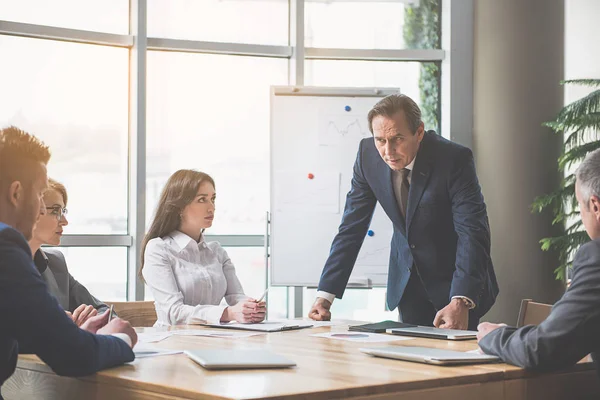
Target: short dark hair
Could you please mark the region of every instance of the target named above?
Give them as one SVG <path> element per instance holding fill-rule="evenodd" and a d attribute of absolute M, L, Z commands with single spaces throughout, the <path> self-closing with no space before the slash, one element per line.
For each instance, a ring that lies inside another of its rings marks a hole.
<path fill-rule="evenodd" d="M 414 134 L 422 123 L 421 116 L 421 110 L 413 99 L 403 94 L 393 94 L 388 96 L 387 96 L 375 104 L 368 114 L 368 123 L 370 132 L 373 134 L 372 121 L 377 116 L 383 116 L 390 118 L 398 112 L 403 110 L 410 129 Z"/>
<path fill-rule="evenodd" d="M 16 181 L 21 181 L 25 184 L 31 184 L 35 178 L 35 173 L 37 165 L 42 164 L 46 165 L 50 158 L 50 152 L 48 146 L 34 136 L 14 126 L 0 129 L 0 190 Z"/>

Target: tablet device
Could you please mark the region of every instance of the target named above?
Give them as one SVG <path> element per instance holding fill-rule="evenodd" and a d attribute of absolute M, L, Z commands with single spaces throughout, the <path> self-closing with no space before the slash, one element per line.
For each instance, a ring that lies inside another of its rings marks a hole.
<path fill-rule="evenodd" d="M 421 347 L 397 346 L 387 346 L 389 347 L 371 348 L 360 348 L 361 352 L 378 357 L 387 358 L 438 365 L 455 365 L 485 363 L 496 362 L 500 360 L 498 357 L 489 355 L 471 352 L 464 352 L 440 349 Z"/>
<path fill-rule="evenodd" d="M 183 352 L 191 359 L 203 367 L 210 370 L 231 369 L 273 368 L 284 368 L 296 366 L 295 362 L 291 360 L 267 350 L 215 349 L 204 349 L 200 350 L 187 350 Z"/>
<path fill-rule="evenodd" d="M 390 329 L 385 332 L 403 336 L 409 336 L 437 339 L 448 340 L 465 340 L 476 339 L 477 331 L 458 330 L 450 329 L 442 329 L 433 327 L 421 326 L 414 327 L 410 327 Z"/>

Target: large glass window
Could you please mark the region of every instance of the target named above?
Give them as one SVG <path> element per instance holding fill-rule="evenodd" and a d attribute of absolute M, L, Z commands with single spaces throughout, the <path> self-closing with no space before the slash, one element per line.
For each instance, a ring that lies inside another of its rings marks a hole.
<path fill-rule="evenodd" d="M 127 234 L 127 173 L 128 151 L 128 49 L 6 36 L 0 36 L 0 53 L 3 57 L 0 78 L 0 126 L 15 125 L 36 135 L 50 146 L 53 155 L 48 167 L 49 176 L 61 182 L 66 186 L 69 196 L 69 225 L 64 231 L 69 234 Z"/>
<path fill-rule="evenodd" d="M 0 0 L 0 19 L 18 22 L 92 31 L 122 34 L 127 34 L 129 29 L 129 0 L 104 0 L 100 1 L 70 0 Z"/>
<path fill-rule="evenodd" d="M 127 277 L 127 247 L 61 247 L 60 250 L 65 256 L 70 274 L 80 283 L 86 287 L 93 296 L 103 301 L 126 301 Z"/>
<path fill-rule="evenodd" d="M 417 102 L 421 109 L 426 129 L 433 129 L 439 132 L 439 117 L 440 113 L 439 96 L 440 63 L 436 62 L 423 63 L 419 62 L 392 62 L 341 60 L 309 60 L 305 64 L 305 85 L 344 87 L 384 87 L 399 88 L 401 93 L 406 94 Z"/>
<path fill-rule="evenodd" d="M 305 43 L 307 47 L 340 48 L 379 49 L 428 48 L 436 48 L 425 41 L 412 39 L 416 37 L 427 37 L 432 29 L 439 30 L 438 0 L 420 0 L 374 1 L 370 0 L 356 1 L 325 1 L 307 0 L 305 4 Z M 433 20 L 434 24 L 422 23 Z"/>
<path fill-rule="evenodd" d="M 261 44 L 282 45 L 288 45 L 288 0 L 148 0 L 148 37 L 155 37 L 207 41 Z"/>
<path fill-rule="evenodd" d="M 266 212 L 269 206 L 269 101 L 270 85 L 282 85 L 287 83 L 287 60 L 251 57 L 159 52 L 150 52 L 148 56 L 147 167 L 147 217 L 148 225 L 156 207 L 161 190 L 170 175 L 180 168 L 196 169 L 210 174 L 215 180 L 217 201 L 214 225 L 207 234 L 264 234 Z"/>

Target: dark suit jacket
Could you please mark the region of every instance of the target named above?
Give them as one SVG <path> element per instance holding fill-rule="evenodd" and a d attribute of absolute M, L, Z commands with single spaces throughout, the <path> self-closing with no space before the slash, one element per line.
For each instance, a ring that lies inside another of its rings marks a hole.
<path fill-rule="evenodd" d="M 521 367 L 544 371 L 558 370 L 573 365 L 591 352 L 595 362 L 600 348 L 600 240 L 597 239 L 583 245 L 576 254 L 573 264 L 574 268 L 571 286 L 559 301 L 554 305 L 548 318 L 538 326 L 530 325 L 521 328 L 505 327 L 492 331 L 479 342 L 480 347 L 486 353 L 498 356 L 504 361 Z"/>
<path fill-rule="evenodd" d="M 37 251 L 34 257 L 34 263 L 46 284 L 49 292 L 56 298 L 63 309 L 73 312 L 78 307 L 83 304 L 92 305 L 100 314 L 108 310 L 108 306 L 90 294 L 91 293 L 69 273 L 63 253 L 56 249 L 49 249 L 45 248 Z"/>
<path fill-rule="evenodd" d="M 48 293 L 46 286 L 39 273 L 33 264 L 31 252 L 27 242 L 21 234 L 7 225 L 0 223 L 0 315 L 2 319 L 0 325 L 0 385 L 14 373 L 19 350 L 35 353 L 59 375 L 72 376 L 88 375 L 102 369 L 122 364 L 134 360 L 134 352 L 123 340 L 113 336 L 94 335 L 78 328 L 65 313 L 55 298 Z"/>
<path fill-rule="evenodd" d="M 413 265 L 417 265 L 429 298 L 438 310 L 446 306 L 454 295 L 467 296 L 476 303 L 476 315 L 480 317 L 490 309 L 498 293 L 498 288 L 490 255 L 490 234 L 486 208 L 476 174 L 472 153 L 469 149 L 444 139 L 432 131 L 425 133 L 418 152 L 412 173 L 405 223 L 398 206 L 392 186 L 392 171 L 378 153 L 372 138 L 366 138 L 361 141 L 354 167 L 351 189 L 347 196 L 344 214 L 319 283 L 319 289 L 331 293 L 341 298 L 368 228 L 377 202 L 379 202 L 392 222 L 394 231 L 392 239 L 388 280 L 387 302 L 390 310 L 398 306 L 409 278 Z"/>

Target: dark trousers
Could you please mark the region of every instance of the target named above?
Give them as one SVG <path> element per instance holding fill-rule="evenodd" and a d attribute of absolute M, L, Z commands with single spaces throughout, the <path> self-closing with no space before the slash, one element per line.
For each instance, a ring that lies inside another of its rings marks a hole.
<path fill-rule="evenodd" d="M 398 308 L 400 313 L 400 321 L 407 323 L 424 326 L 432 326 L 437 310 L 429 298 L 418 274 L 414 267 L 404 292 Z M 476 309 L 469 311 L 468 330 L 476 330 L 479 323 L 479 318 L 474 312 Z"/>

